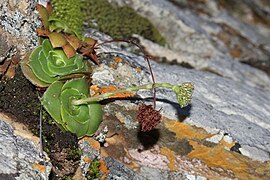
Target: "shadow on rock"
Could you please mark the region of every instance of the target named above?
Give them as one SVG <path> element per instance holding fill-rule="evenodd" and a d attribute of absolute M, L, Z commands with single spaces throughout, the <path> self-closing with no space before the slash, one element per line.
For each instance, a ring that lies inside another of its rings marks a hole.
<path fill-rule="evenodd" d="M 158 129 L 152 129 L 152 130 L 147 132 L 139 131 L 138 130 L 137 137 L 139 141 L 143 146 L 143 150 L 147 150 L 151 148 L 156 144 L 157 144 L 158 141 L 160 137 L 160 133 Z"/>

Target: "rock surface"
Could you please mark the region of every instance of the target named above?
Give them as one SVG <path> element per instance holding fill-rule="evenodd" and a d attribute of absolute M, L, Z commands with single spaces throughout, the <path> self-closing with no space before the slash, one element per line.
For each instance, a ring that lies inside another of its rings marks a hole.
<path fill-rule="evenodd" d="M 46 162 L 46 170 L 42 163 L 44 163 L 43 159 L 41 159 L 39 155 L 40 151 L 36 144 L 32 142 L 37 140 L 33 135 L 29 134 L 23 129 L 24 127 L 19 125 L 15 125 L 16 129 L 10 125 L 13 120 L 4 115 L 0 113 L 0 157 L 0 179 L 27 179 L 36 180 L 47 179 L 51 168 L 51 164 Z M 17 134 L 24 135 L 22 137 Z"/>
<path fill-rule="evenodd" d="M 169 48 L 161 47 L 141 38 L 141 42 L 152 55 L 164 57 L 169 61 L 176 59 L 176 63 L 187 64 L 194 69 L 189 69 L 174 65 L 151 62 L 157 81 L 178 84 L 185 82 L 192 82 L 196 87 L 191 105 L 183 109 L 179 106 L 173 93 L 164 89 L 157 90 L 157 109 L 162 108 L 163 121 L 151 134 L 141 134 L 138 130 L 138 124 L 135 119 L 137 106 L 144 99 L 151 103 L 152 92 L 138 92 L 140 98 L 130 101 L 116 101 L 104 105 L 105 115 L 102 126 L 108 126 L 109 132 L 106 141 L 107 145 L 95 151 L 94 158 L 89 145 L 82 146 L 82 164 L 86 172 L 90 164 L 85 163 L 87 158 L 91 160 L 97 157 L 101 158 L 107 165 L 103 173 L 108 174 L 107 178 L 122 179 L 132 178 L 137 179 L 200 179 L 213 178 L 217 179 L 254 178 L 269 179 L 270 129 L 270 79 L 268 75 L 269 71 L 269 29 L 263 24 L 248 25 L 240 21 L 238 15 L 232 16 L 217 5 L 216 1 L 207 1 L 199 6 L 183 1 L 128 0 L 127 3 L 143 15 L 149 17 L 167 39 Z M 93 83 L 99 86 L 113 85 L 119 88 L 135 85 L 139 85 L 151 82 L 149 72 L 143 57 L 123 50 L 113 43 L 102 45 L 98 51 L 99 58 L 103 64 L 94 68 Z M 35 29 L 39 24 L 35 10 L 35 2 L 23 1 L 19 3 L 15 1 L 6 1 L 1 6 L 0 34 L 1 42 L 1 61 L 13 55 L 13 44 L 19 52 L 24 52 L 37 44 Z M 33 162 L 38 169 L 40 161 L 37 148 L 31 142 L 15 135 L 10 125 L 0 120 L 1 133 L 0 138 L 3 146 L 0 166 L 8 169 L 1 169 L 0 178 L 8 178 L 19 177 L 26 179 L 44 179 L 46 175 L 33 167 Z M 87 34 L 101 42 L 111 38 L 101 33 L 88 29 Z M 251 1 L 245 0 L 245 4 L 252 4 L 256 13 L 261 6 L 267 19 L 269 12 L 269 7 Z M 121 58 L 122 62 L 112 61 L 116 58 Z M 241 63 L 241 61 L 252 65 L 260 69 Z M 9 152 L 5 151 L 6 147 L 10 148 Z"/>
<path fill-rule="evenodd" d="M 1 46 L 0 55 L 0 63 L 7 58 L 9 58 L 16 54 L 22 55 L 30 49 L 35 47 L 38 43 L 38 39 L 36 33 L 36 28 L 42 25 L 38 19 L 38 15 L 36 10 L 36 6 L 37 0 L 32 1 L 24 0 L 20 1 L 11 0 L 7 1 L 1 1 L 0 10 L 0 48 Z"/>
<path fill-rule="evenodd" d="M 120 5 L 129 5 L 142 15 L 150 19 L 158 28 L 167 41 L 169 49 L 158 46 L 148 41 L 142 40 L 142 43 L 152 55 L 154 55 L 166 58 L 168 62 L 186 63 L 197 69 L 210 72 L 215 73 L 224 77 L 228 77 L 234 80 L 251 84 L 250 81 L 257 86 L 269 86 L 270 82 L 269 77 L 264 73 L 256 69 L 244 65 L 238 62 L 244 62 L 264 70 L 265 72 L 270 73 L 269 48 L 270 37 L 269 24 L 260 24 L 250 20 L 248 24 L 241 19 L 230 15 L 230 12 L 222 6 L 225 6 L 213 0 L 196 2 L 198 1 L 156 0 L 130 0 L 126 1 L 120 0 L 109 0 Z M 245 2 L 245 10 L 253 10 L 252 7 L 257 8 L 263 6 L 262 3 L 253 3 L 247 0 Z M 269 6 L 264 6 L 265 12 L 269 17 Z M 246 16 L 250 15 L 253 19 L 252 13 L 246 13 Z M 241 8 L 236 5 L 236 11 Z M 254 4 L 253 6 L 249 6 L 249 3 Z"/>
<path fill-rule="evenodd" d="M 157 90 L 157 96 L 159 100 L 157 104 L 159 109 L 162 107 L 162 114 L 171 119 L 179 120 L 180 115 L 186 116 L 184 122 L 196 125 L 200 127 L 222 130 L 226 133 L 228 133 L 237 141 L 244 145 L 248 145 L 270 153 L 270 106 L 270 94 L 267 90 L 229 79 L 207 72 L 203 72 L 192 69 L 182 68 L 176 65 L 159 64 L 152 61 L 153 70 L 155 74 L 157 82 L 166 82 L 174 84 L 180 84 L 184 82 L 190 82 L 194 83 L 195 87 L 192 103 L 189 107 L 182 109 L 178 106 L 174 93 L 166 90 Z M 122 51 L 118 48 L 112 45 L 104 45 L 102 51 L 113 53 L 119 51 L 115 55 L 127 60 L 129 62 L 147 70 L 147 65 L 142 57 Z M 105 69 L 100 66 L 93 75 L 93 80 L 94 84 L 107 85 L 113 84 L 117 81 L 114 70 L 109 68 Z M 134 84 L 140 84 L 150 82 L 149 75 L 144 76 L 147 71 L 141 73 L 141 77 L 136 73 L 130 76 L 128 83 L 123 83 L 127 86 Z M 144 98 L 151 97 L 151 93 L 138 92 Z M 265 162 L 270 159 L 269 155 L 263 158 Z M 102 73 L 107 72 L 111 77 L 110 79 Z M 116 86 L 121 87 L 121 84 L 115 83 Z M 129 70 L 122 70 L 123 74 Z M 91 32 L 92 37 L 95 33 Z M 131 78 L 137 76 L 137 79 Z"/>

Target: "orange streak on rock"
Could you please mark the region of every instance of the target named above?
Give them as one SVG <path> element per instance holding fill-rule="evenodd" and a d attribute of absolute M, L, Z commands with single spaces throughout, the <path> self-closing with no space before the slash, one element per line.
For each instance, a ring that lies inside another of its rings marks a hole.
<path fill-rule="evenodd" d="M 166 156 L 169 161 L 168 166 L 171 171 L 173 171 L 177 170 L 177 167 L 175 163 L 176 163 L 176 159 L 175 154 L 173 151 L 166 147 L 162 147 L 160 150 L 160 154 L 164 155 L 165 156 Z"/>
<path fill-rule="evenodd" d="M 44 165 L 40 165 L 40 164 L 35 163 L 31 165 L 34 167 L 34 168 L 39 170 L 39 171 L 44 173 L 45 171 L 45 166 Z"/>
<path fill-rule="evenodd" d="M 197 142 L 191 140 L 190 143 L 193 146 L 194 150 L 188 154 L 188 157 L 192 159 L 193 158 L 199 159 L 208 165 L 208 166 L 221 168 L 225 170 L 230 170 L 235 174 L 237 178 L 242 179 L 259 179 L 263 177 L 270 177 L 270 168 L 269 164 L 260 162 L 254 161 L 240 154 L 233 152 L 232 152 L 225 150 L 223 145 L 221 144 L 216 145 L 218 146 L 212 147 L 208 147 L 201 144 Z"/>
<path fill-rule="evenodd" d="M 101 94 L 114 91 L 117 90 L 118 90 L 118 88 L 114 86 L 109 86 L 107 87 L 103 87 L 98 89 L 97 93 L 100 94 Z M 134 95 L 136 94 L 132 93 L 126 92 L 128 93 L 120 93 L 110 97 L 111 98 L 124 98 L 136 96 Z"/>
<path fill-rule="evenodd" d="M 117 57 L 113 59 L 114 62 L 119 63 L 123 62 L 123 59 L 119 57 Z"/>
<path fill-rule="evenodd" d="M 107 167 L 104 161 L 102 160 L 100 160 L 100 167 L 99 165 L 100 172 L 103 172 L 104 173 L 101 178 L 103 180 L 104 180 L 109 172 L 110 172 Z"/>
<path fill-rule="evenodd" d="M 235 145 L 235 142 L 229 143 L 228 143 L 222 139 L 220 142 L 220 144 L 224 146 L 225 147 L 229 148 L 229 149 Z"/>
<path fill-rule="evenodd" d="M 100 143 L 92 138 L 90 137 L 86 137 L 88 136 L 84 137 L 79 141 L 85 140 L 89 142 L 90 146 L 94 149 L 99 151 L 100 149 Z"/>
<path fill-rule="evenodd" d="M 83 160 L 85 163 L 90 163 L 92 160 L 88 157 L 84 157 Z"/>
<path fill-rule="evenodd" d="M 189 125 L 182 123 L 181 123 L 177 121 L 170 120 L 166 120 L 165 123 L 165 127 L 169 129 L 171 131 L 175 133 L 176 133 L 176 137 L 180 138 L 195 139 L 204 139 L 208 138 L 212 136 L 212 134 L 207 133 L 204 129 L 195 127 L 193 127 Z"/>

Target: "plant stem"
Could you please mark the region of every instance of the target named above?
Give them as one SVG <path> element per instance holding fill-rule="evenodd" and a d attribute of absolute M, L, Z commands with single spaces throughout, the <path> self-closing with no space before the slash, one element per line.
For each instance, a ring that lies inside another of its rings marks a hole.
<path fill-rule="evenodd" d="M 145 55 L 143 56 L 145 61 L 146 61 L 149 68 L 149 69 L 151 76 L 153 84 L 152 83 L 153 99 L 153 103 L 154 107 L 153 107 L 155 110 L 156 106 L 156 84 L 154 74 L 150 63 L 149 58 L 152 58 L 148 55 L 147 55 L 143 47 L 137 43 L 130 39 L 112 39 L 114 40 L 106 41 L 96 45 L 96 47 L 97 47 L 104 44 L 114 42 L 123 42 L 130 43 L 134 45 L 140 49 L 140 51 Z"/>
<path fill-rule="evenodd" d="M 87 104 L 88 103 L 100 101 L 108 98 L 117 94 L 124 93 L 132 92 L 141 90 L 145 90 L 152 89 L 153 87 L 153 85 L 155 85 L 156 88 L 167 88 L 171 89 L 175 86 L 168 83 L 156 83 L 154 84 L 149 84 L 139 86 L 135 86 L 124 89 L 120 89 L 115 91 L 108 92 L 100 95 L 86 98 L 72 101 L 72 104 L 75 105 Z"/>

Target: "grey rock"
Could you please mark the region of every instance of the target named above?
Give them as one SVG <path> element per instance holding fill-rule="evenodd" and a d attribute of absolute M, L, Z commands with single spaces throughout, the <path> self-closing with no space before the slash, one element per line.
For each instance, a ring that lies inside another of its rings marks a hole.
<path fill-rule="evenodd" d="M 38 14 L 36 10 L 36 6 L 37 0 L 30 1 L 26 0 L 19 1 L 13 0 L 9 1 L 1 1 L 0 8 L 0 33 L 1 41 L 5 42 L 8 49 L 14 47 L 20 55 L 22 55 L 38 44 L 38 39 L 36 33 L 36 28 L 42 25 L 38 18 Z M 1 54 L 0 61 L 6 58 Z"/>
<path fill-rule="evenodd" d="M 185 176 L 183 172 L 173 171 L 171 172 L 167 170 L 165 170 L 144 166 L 140 168 L 140 174 L 147 179 L 151 179 L 160 180 L 169 179 L 174 180 L 181 179 L 185 179 L 186 176 Z"/>
<path fill-rule="evenodd" d="M 145 178 L 141 176 L 136 174 L 136 173 L 120 162 L 115 160 L 114 159 L 110 157 L 107 157 L 103 159 L 106 163 L 107 167 L 110 171 L 110 172 L 106 177 L 106 179 L 115 180 L 145 180 Z"/>
<path fill-rule="evenodd" d="M 234 139 L 242 143 L 270 152 L 270 118 L 269 110 L 270 94 L 268 91 L 237 82 L 208 73 L 205 73 L 192 70 L 188 70 L 175 66 L 159 65 L 153 63 L 155 72 L 170 72 L 170 74 L 166 73 L 156 73 L 156 79 L 160 82 L 169 82 L 177 84 L 188 81 L 195 83 L 195 91 L 193 100 L 191 106 L 184 109 L 173 109 L 171 104 L 163 104 L 164 114 L 169 115 L 171 118 L 176 119 L 178 114 L 185 114 L 188 116 L 185 121 L 186 122 L 193 123 L 200 126 L 207 126 L 223 130 L 231 134 Z M 161 91 L 163 92 L 158 92 L 158 97 L 169 99 L 168 100 L 175 103 L 174 96 L 171 92 Z"/>
<path fill-rule="evenodd" d="M 161 180 L 167 179 L 170 180 L 177 180 L 181 179 L 192 180 L 206 180 L 207 178 L 190 174 L 188 172 L 174 171 L 165 170 L 154 168 L 149 167 L 145 166 L 142 166 L 140 169 L 139 174 L 146 178 L 146 179 Z"/>
<path fill-rule="evenodd" d="M 34 180 L 38 180 L 47 179 L 51 168 L 51 164 L 49 162 L 46 166 L 46 171 L 42 172 L 34 168 L 33 163 L 38 164 L 44 161 L 39 157 L 39 150 L 34 143 L 27 139 L 21 137 L 14 134 L 14 130 L 11 126 L 1 119 L 0 120 L 0 175 L 0 179 L 11 179 L 30 180 L 30 179 Z"/>
<path fill-rule="evenodd" d="M 204 4 L 201 9 L 210 15 L 202 15 L 190 7 L 188 1 L 165 0 L 129 0 L 125 1 L 121 0 L 109 0 L 112 2 L 122 5 L 128 5 L 135 9 L 139 14 L 148 18 L 156 26 L 167 41 L 169 49 L 170 49 L 187 58 L 181 58 L 181 56 L 175 58 L 178 63 L 182 62 L 191 63 L 192 66 L 198 69 L 206 68 L 219 74 L 228 77 L 233 78 L 235 73 L 231 72 L 229 74 L 225 71 L 231 71 L 224 67 L 223 69 L 217 68 L 217 64 L 224 66 L 235 66 L 239 67 L 238 63 L 232 63 L 233 59 L 246 63 L 261 69 L 269 74 L 270 63 L 269 59 L 270 53 L 268 46 L 270 41 L 269 37 L 270 33 L 269 29 L 261 25 L 255 24 L 248 24 L 232 16 L 225 10 L 218 7 L 217 1 L 208 1 L 200 4 Z M 240 46 L 241 52 L 238 57 L 234 57 L 230 53 L 234 50 L 236 46 Z M 249 1 L 257 9 L 263 5 L 260 2 L 252 3 Z M 220 37 L 224 34 L 228 34 L 228 40 L 223 41 Z M 154 55 L 160 55 L 161 53 L 158 54 L 151 51 Z M 145 43 L 145 47 L 152 47 L 146 44 Z M 173 59 L 168 59 L 168 61 L 175 60 Z M 166 57 L 167 53 L 162 56 Z M 220 59 L 223 60 L 221 65 Z M 181 6 L 177 6 L 177 4 L 181 4 Z M 170 2 L 177 2 L 173 4 Z M 187 6 L 187 8 L 182 7 Z"/>
<path fill-rule="evenodd" d="M 191 105 L 183 109 L 178 105 L 174 93 L 164 89 L 157 90 L 158 105 L 157 109 L 162 108 L 162 114 L 169 118 L 177 120 L 179 115 L 186 115 L 184 122 L 208 129 L 218 129 L 230 134 L 232 138 L 242 144 L 248 145 L 266 152 L 270 152 L 270 93 L 267 89 L 261 88 L 250 84 L 237 81 L 208 72 L 203 72 L 193 69 L 188 69 L 182 68 L 176 65 L 160 64 L 155 62 L 151 62 L 154 73 L 155 71 L 156 82 L 166 82 L 174 84 L 181 84 L 184 82 L 192 82 L 195 86 L 195 91 Z M 144 59 L 140 56 L 135 55 L 119 49 L 113 44 L 108 44 L 101 47 L 100 52 L 111 55 L 110 61 L 115 55 L 119 56 L 126 60 L 131 64 L 142 67 L 144 73 L 140 73 L 142 77 L 137 79 L 136 83 L 143 84 L 151 82 L 148 68 Z M 149 90 L 148 92 L 137 92 L 142 98 L 147 98 L 153 96 Z M 114 83 L 113 78 L 106 83 Z M 98 78 L 95 79 L 95 84 L 98 84 Z M 245 70 L 248 72 L 251 68 Z M 91 35 L 95 37 L 93 32 Z M 112 77 L 115 75 L 111 74 Z"/>
<path fill-rule="evenodd" d="M 251 157 L 256 160 L 264 162 L 268 161 L 269 159 L 270 154 L 267 152 L 261 150 L 257 148 L 251 147 L 247 145 L 241 145 L 241 148 L 239 150 L 243 155 Z"/>
<path fill-rule="evenodd" d="M 229 78 L 235 81 L 242 82 L 252 86 L 259 86 L 268 89 L 270 88 L 270 79 L 268 75 L 264 72 L 260 70 L 234 60 L 225 54 L 216 56 L 215 58 L 205 59 L 200 58 L 195 56 L 194 55 L 168 49 L 143 38 L 139 36 L 135 36 L 140 39 L 140 41 L 143 46 L 147 47 L 147 51 L 151 54 L 161 57 L 165 57 L 171 63 L 174 59 L 178 64 L 186 63 L 198 70 L 210 72 L 216 74 L 220 76 Z"/>

